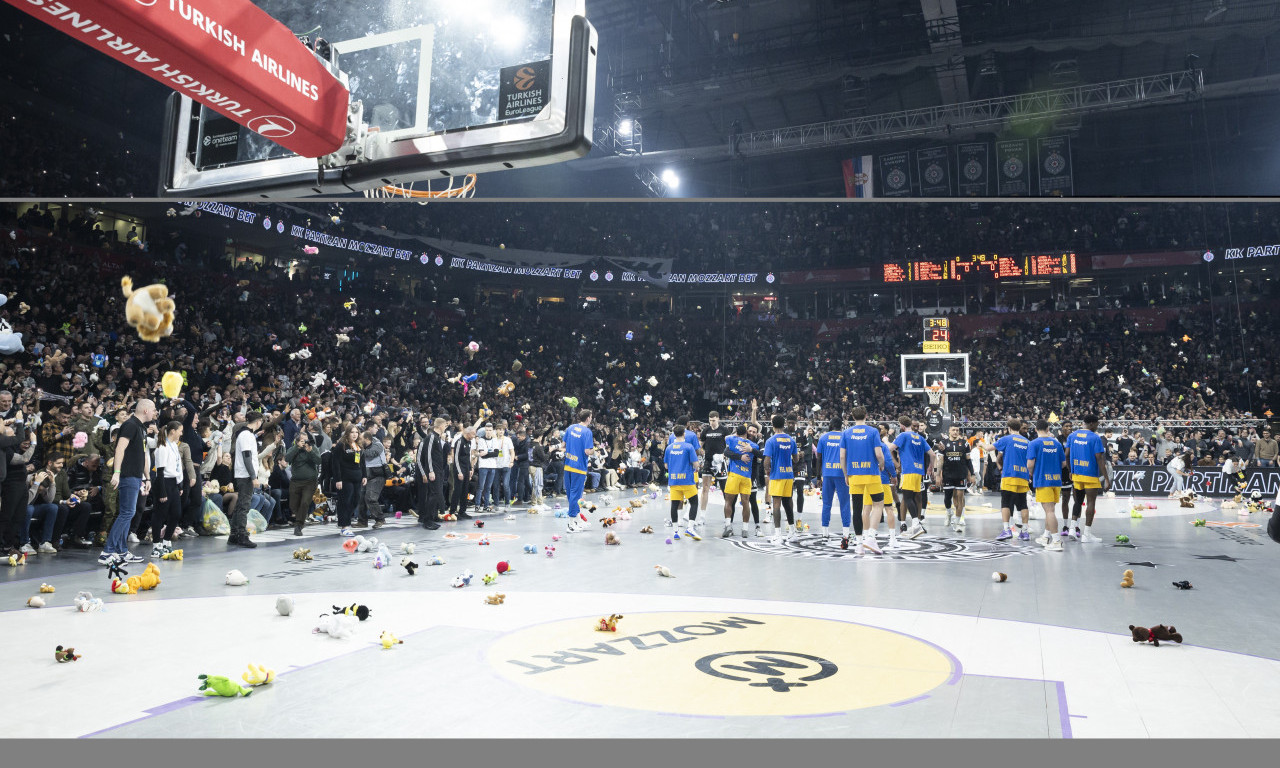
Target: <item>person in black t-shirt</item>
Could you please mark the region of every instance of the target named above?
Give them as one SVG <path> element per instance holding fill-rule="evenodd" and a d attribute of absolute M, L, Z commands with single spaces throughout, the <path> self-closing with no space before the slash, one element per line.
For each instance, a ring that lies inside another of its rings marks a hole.
<path fill-rule="evenodd" d="M 966 488 L 975 480 L 969 458 L 970 445 L 960 437 L 960 428 L 953 426 L 948 429 L 948 436 L 946 440 L 939 441 L 935 450 L 942 458 L 940 465 L 935 471 L 935 482 L 942 487 L 947 518 L 946 525 L 958 533 L 963 533 L 965 529 L 964 512 Z M 955 504 L 955 513 L 952 512 L 953 499 Z"/>
<path fill-rule="evenodd" d="M 700 435 L 700 441 L 704 456 L 703 470 L 701 476 L 700 509 L 704 510 L 708 509 L 709 494 L 710 490 L 716 482 L 717 473 L 713 467 L 716 458 L 720 456 L 720 464 L 724 463 L 722 455 L 725 449 L 725 441 L 728 431 L 720 425 L 719 415 L 717 411 L 710 411 L 708 418 L 708 423 Z"/>
<path fill-rule="evenodd" d="M 99 558 L 99 564 L 108 565 L 119 560 L 129 564 L 143 562 L 143 558 L 133 554 L 127 549 L 128 537 L 140 494 L 144 496 L 150 493 L 150 459 L 146 446 L 146 434 L 144 426 L 156 420 L 157 412 L 155 403 L 148 399 L 138 401 L 133 415 L 123 423 L 118 431 L 113 474 L 110 481 L 113 488 L 118 489 L 118 513 L 111 528 L 103 551 Z"/>

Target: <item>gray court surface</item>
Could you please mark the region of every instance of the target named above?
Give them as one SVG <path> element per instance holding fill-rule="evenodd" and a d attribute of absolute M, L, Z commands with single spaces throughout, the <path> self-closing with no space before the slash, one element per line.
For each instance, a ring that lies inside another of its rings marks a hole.
<path fill-rule="evenodd" d="M 722 506 L 713 500 L 702 539 L 666 542 L 665 500 L 655 499 L 613 528 L 623 543 L 606 546 L 599 519 L 629 495 L 599 505 L 589 530 L 553 541 L 565 520 L 526 513 L 523 507 L 486 518 L 482 530 L 468 522 L 445 523 L 439 532 L 417 528 L 412 518 L 372 533 L 393 550 L 410 541 L 420 564 L 434 553 L 447 564 L 420 568 L 412 578 L 398 566 L 372 568 L 373 554 L 347 554 L 333 526 L 310 526 L 304 539 L 271 531 L 254 551 L 232 550 L 221 539 L 203 538 L 185 544 L 183 562 L 160 562 L 162 584 L 140 594 L 112 595 L 96 550 L 30 558 L 26 567 L 0 568 L 0 603 L 10 629 L 0 639 L 0 650 L 19 663 L 17 684 L 27 693 L 0 706 L 16 735 L 120 737 L 919 737 L 1280 736 L 1280 652 L 1272 641 L 1280 610 L 1267 585 L 1276 583 L 1276 546 L 1264 535 L 1264 521 L 1204 501 L 1196 510 L 1159 499 L 1141 520 L 1129 517 L 1130 499 L 1102 499 L 1095 531 L 1103 543 L 1067 543 L 1065 553 L 1040 552 L 1039 546 L 993 541 L 1000 528 L 993 495 L 971 500 L 970 522 L 964 537 L 944 529 L 940 499 L 932 500 L 927 534 L 882 557 L 852 555 L 818 536 L 818 500 L 809 499 L 802 519 L 814 527 L 794 543 L 771 544 L 766 537 L 721 539 Z M 734 617 L 757 616 L 739 637 L 768 637 L 771 648 L 724 646 L 735 653 L 783 653 L 796 650 L 776 644 L 780 637 L 808 635 L 807 623 L 778 625 L 781 635 L 744 634 L 777 622 L 815 622 L 813 632 L 851 632 L 832 653 L 804 651 L 831 660 L 829 678 L 787 677 L 786 667 L 769 672 L 800 687 L 765 700 L 766 710 L 734 714 L 764 683 L 707 673 L 707 662 L 680 655 L 710 640 L 653 632 L 650 646 L 625 635 L 644 626 L 647 616 L 688 615 L 712 625 Z M 240 677 L 247 664 L 265 664 L 280 676 L 246 699 L 195 696 L 198 673 Z M 368 604 L 374 615 L 342 641 L 311 632 L 333 605 Z M 548 671 L 526 674 L 502 653 L 570 634 L 572 645 L 545 656 Z M 1186 644 L 1133 644 L 1127 625 L 1176 625 Z M 70 606 L 78 590 L 89 590 L 107 602 L 106 611 L 80 614 Z M 606 646 L 591 625 L 602 615 L 626 615 Z M 53 662 L 53 645 L 74 645 L 85 657 L 72 665 Z M 23 606 L 42 582 L 57 586 L 41 611 Z M 486 587 L 479 581 L 500 559 L 514 566 L 512 572 Z M 275 597 L 290 594 L 298 603 L 294 616 L 279 617 Z M 105 689 L 122 691 L 116 706 L 87 705 Z M 237 568 L 251 579 L 242 587 L 225 586 L 225 572 Z M 646 693 L 666 673 L 668 704 Z M 377 641 L 391 629 L 405 643 L 385 651 Z M 298 562 L 290 554 L 297 545 L 311 547 L 315 560 Z M 466 568 L 477 576 L 470 587 L 450 583 Z M 1119 587 L 1124 569 L 1134 569 L 1136 586 Z M 505 604 L 484 605 L 484 596 L 502 591 Z M 676 578 L 659 578 L 652 567 L 665 564 Z M 1116 534 L 1130 536 L 1129 546 L 1116 546 Z M 994 583 L 992 572 L 1005 572 L 1006 583 Z"/>

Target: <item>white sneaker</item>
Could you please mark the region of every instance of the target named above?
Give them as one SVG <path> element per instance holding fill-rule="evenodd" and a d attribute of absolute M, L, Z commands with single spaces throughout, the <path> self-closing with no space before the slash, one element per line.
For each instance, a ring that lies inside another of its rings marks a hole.
<path fill-rule="evenodd" d="M 899 548 L 899 542 L 896 533 L 891 533 L 888 540 L 887 549 L 895 550 Z"/>
<path fill-rule="evenodd" d="M 741 536 L 744 540 L 749 537 L 749 533 L 748 528 L 744 527 L 741 530 Z M 761 535 L 758 531 L 757 536 Z"/>
<path fill-rule="evenodd" d="M 722 534 L 722 538 L 732 538 L 733 534 L 732 524 L 725 524 Z"/>
<path fill-rule="evenodd" d="M 784 540 L 782 534 L 777 534 L 769 536 L 767 540 L 769 544 L 778 545 L 782 544 Z"/>
<path fill-rule="evenodd" d="M 954 529 L 956 533 L 965 533 L 966 529 L 966 522 L 965 518 L 961 517 L 956 521 Z"/>
<path fill-rule="evenodd" d="M 133 544 L 139 544 L 140 540 L 136 534 L 130 533 L 128 537 L 128 543 Z"/>
<path fill-rule="evenodd" d="M 864 554 L 868 552 L 875 554 L 883 554 L 883 551 L 877 544 L 874 536 L 864 536 L 861 540 L 858 549 L 858 554 Z"/>
<path fill-rule="evenodd" d="M 579 532 L 583 530 L 578 524 L 576 520 L 571 519 L 568 523 L 566 527 L 566 533 L 572 534 Z"/>
<path fill-rule="evenodd" d="M 46 541 L 41 544 L 38 550 L 38 554 L 57 554 L 58 550 L 49 542 Z"/>
<path fill-rule="evenodd" d="M 800 533 L 793 528 L 785 537 L 788 542 L 798 542 L 800 539 Z"/>
<path fill-rule="evenodd" d="M 1052 537 L 1047 530 L 1034 540 L 1036 543 L 1042 546 L 1047 546 L 1050 540 L 1057 537 Z"/>
<path fill-rule="evenodd" d="M 28 555 L 33 555 L 37 554 L 37 550 L 31 546 L 29 542 L 20 548 L 20 553 Z"/>
<path fill-rule="evenodd" d="M 946 509 L 946 520 L 945 527 L 952 527 L 954 522 L 954 512 L 950 509 Z"/>
<path fill-rule="evenodd" d="M 1093 534 L 1087 529 L 1083 529 L 1080 539 L 1081 543 L 1097 543 L 1101 541 L 1101 539 Z"/>
<path fill-rule="evenodd" d="M 754 530 L 754 534 L 756 537 L 760 537 L 764 535 L 763 530 L 761 526 L 757 524 Z M 744 535 L 745 537 L 745 532 Z"/>
<path fill-rule="evenodd" d="M 664 522 L 664 528 L 669 529 L 673 529 L 675 525 L 672 521 L 668 520 Z"/>
<path fill-rule="evenodd" d="M 915 539 L 922 535 L 925 532 L 923 526 L 917 521 L 914 519 L 906 533 L 906 536 L 910 539 Z"/>
<path fill-rule="evenodd" d="M 1044 545 L 1044 550 L 1052 552 L 1061 552 L 1065 550 L 1059 537 L 1051 536 L 1048 541 Z"/>
<path fill-rule="evenodd" d="M 701 541 L 701 536 L 697 532 L 693 526 L 686 526 L 684 529 L 684 534 L 688 537 L 696 541 Z"/>

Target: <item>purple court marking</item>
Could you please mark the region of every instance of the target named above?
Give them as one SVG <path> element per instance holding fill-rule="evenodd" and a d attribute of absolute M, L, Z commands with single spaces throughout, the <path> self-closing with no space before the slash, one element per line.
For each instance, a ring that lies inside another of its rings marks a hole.
<path fill-rule="evenodd" d="M 1062 738 L 1067 739 L 1073 738 L 1069 719 L 1070 717 L 1067 706 L 1064 682 L 1029 678 L 995 675 L 975 675 L 969 677 L 980 678 L 999 679 L 1053 684 L 1056 688 L 1059 716 Z"/>
<path fill-rule="evenodd" d="M 919 696 L 888 705 L 892 708 L 898 707 L 924 700 L 930 697 L 930 694 L 924 694 Z"/>

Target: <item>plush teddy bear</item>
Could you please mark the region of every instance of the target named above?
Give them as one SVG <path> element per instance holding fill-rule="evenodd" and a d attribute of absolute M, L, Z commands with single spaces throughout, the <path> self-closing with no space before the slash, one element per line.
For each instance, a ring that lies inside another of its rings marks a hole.
<path fill-rule="evenodd" d="M 504 603 L 505 597 L 505 593 L 494 593 L 494 594 L 486 596 L 485 600 L 486 604 L 493 605 L 500 605 Z"/>
<path fill-rule="evenodd" d="M 620 545 L 620 541 L 614 532 L 608 530 L 605 537 L 605 545 Z"/>
<path fill-rule="evenodd" d="M 55 658 L 58 663 L 63 663 L 72 662 L 80 659 L 82 655 L 77 655 L 73 647 L 65 648 L 59 644 L 55 651 Z"/>
<path fill-rule="evenodd" d="M 647 525 L 638 531 L 642 534 L 652 534 L 653 532 L 652 526 Z"/>
<path fill-rule="evenodd" d="M 1130 588 L 1134 586 L 1134 573 L 1130 568 L 1124 571 L 1121 587 Z"/>
<path fill-rule="evenodd" d="M 359 621 L 355 617 L 342 614 L 325 614 L 320 617 L 317 627 L 312 632 L 316 634 L 326 634 L 335 639 L 343 639 L 354 634 Z"/>
<path fill-rule="evenodd" d="M 414 562 L 407 557 L 401 559 L 400 565 L 408 571 L 408 575 L 413 576 L 417 568 L 421 566 Z"/>
<path fill-rule="evenodd" d="M 232 570 L 227 573 L 225 577 L 225 584 L 232 586 L 242 586 L 248 583 L 248 577 L 238 570 Z"/>
<path fill-rule="evenodd" d="M 184 551 L 182 548 L 165 552 L 161 557 L 162 560 L 171 561 L 183 561 Z"/>
<path fill-rule="evenodd" d="M 314 559 L 309 548 L 299 548 L 294 550 L 293 555 L 293 559 L 301 561 L 310 561 Z"/>
<path fill-rule="evenodd" d="M 151 590 L 157 587 L 161 582 L 159 568 L 153 563 L 149 563 L 142 574 L 137 577 L 130 577 L 130 582 L 134 578 L 138 579 L 137 589 L 145 591 Z"/>
<path fill-rule="evenodd" d="M 1149 629 L 1144 627 L 1129 625 L 1133 642 L 1137 643 L 1148 642 L 1158 647 L 1161 640 L 1182 643 L 1184 639 L 1174 626 L 1156 625 Z"/>
<path fill-rule="evenodd" d="M 127 322 L 136 329 L 140 337 L 146 342 L 156 342 L 161 338 L 171 336 L 176 305 L 168 296 L 168 287 L 161 284 L 153 284 L 134 291 L 133 282 L 129 275 L 121 278 L 121 286 L 127 302 L 125 311 Z"/>
<path fill-rule="evenodd" d="M 42 583 L 40 587 L 40 593 L 54 593 L 57 589 L 51 585 L 46 583 Z"/>

